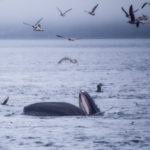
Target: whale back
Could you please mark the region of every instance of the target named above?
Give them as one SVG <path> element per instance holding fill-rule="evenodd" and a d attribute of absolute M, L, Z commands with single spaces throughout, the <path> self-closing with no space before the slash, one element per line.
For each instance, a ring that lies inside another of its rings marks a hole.
<path fill-rule="evenodd" d="M 100 110 L 97 105 L 96 105 L 94 101 L 88 93 L 86 92 L 81 91 L 79 94 L 79 105 L 80 109 L 82 109 L 86 114 L 87 115 L 92 115 L 97 113 L 101 111 Z"/>
<path fill-rule="evenodd" d="M 24 114 L 38 116 L 76 116 L 85 115 L 85 113 L 78 107 L 69 103 L 63 102 L 41 102 L 32 104 L 29 105 L 24 107 Z"/>

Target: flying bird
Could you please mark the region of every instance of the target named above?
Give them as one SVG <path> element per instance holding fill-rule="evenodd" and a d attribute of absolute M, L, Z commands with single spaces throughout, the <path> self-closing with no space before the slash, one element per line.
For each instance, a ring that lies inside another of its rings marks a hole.
<path fill-rule="evenodd" d="M 40 22 L 44 19 L 42 18 L 41 18 L 33 25 L 23 22 L 23 24 L 27 25 L 32 27 L 34 31 L 45 31 L 41 29 L 41 27 Z"/>
<path fill-rule="evenodd" d="M 130 14 L 122 7 L 121 8 L 122 10 L 125 14 L 127 18 L 130 18 Z M 133 11 L 135 13 L 140 10 L 138 9 L 137 9 Z"/>
<path fill-rule="evenodd" d="M 91 11 L 88 11 L 86 10 L 84 11 L 91 15 L 94 16 L 95 15 L 95 11 L 99 4 L 98 4 L 94 6 Z"/>
<path fill-rule="evenodd" d="M 145 21 L 148 20 L 148 17 L 144 15 L 141 16 L 139 16 L 139 17 L 135 19 L 135 23 L 137 26 L 138 27 L 140 23 L 142 24 L 149 23 Z"/>
<path fill-rule="evenodd" d="M 70 41 L 75 41 L 77 39 L 74 38 L 61 36 L 62 35 L 56 35 L 57 37 L 69 40 Z"/>
<path fill-rule="evenodd" d="M 145 22 L 143 21 L 148 20 L 148 17 L 144 15 L 140 16 L 136 18 L 135 17 L 135 12 L 139 11 L 138 10 L 137 8 L 137 10 L 133 10 L 133 6 L 131 4 L 129 8 L 129 14 L 122 6 L 121 8 L 124 13 L 125 13 L 126 17 L 130 19 L 128 22 L 128 23 L 132 24 L 136 24 L 136 27 L 139 27 L 140 23 L 143 24 L 145 24 Z"/>
<path fill-rule="evenodd" d="M 148 17 L 145 15 L 141 15 L 143 16 L 140 16 L 136 19 L 141 21 L 144 20 L 148 20 Z"/>
<path fill-rule="evenodd" d="M 137 18 L 135 18 L 134 11 L 133 10 L 133 6 L 131 5 L 129 9 L 130 19 L 132 19 L 128 22 L 131 24 L 136 24 L 136 27 L 139 27 L 140 23 L 142 24 L 146 24 L 142 21 L 147 20 L 148 20 L 148 17 L 144 15 L 140 16 Z"/>
<path fill-rule="evenodd" d="M 149 2 L 145 2 L 141 7 L 142 10 L 146 5 L 150 5 L 150 3 Z"/>
<path fill-rule="evenodd" d="M 133 7 L 134 6 L 130 5 L 129 10 L 130 20 L 127 22 L 131 24 L 136 24 L 137 27 L 139 27 L 140 21 L 141 20 L 135 19 L 134 10 L 133 12 Z"/>
<path fill-rule="evenodd" d="M 69 9 L 64 12 L 63 12 L 58 8 L 57 8 L 60 14 L 60 16 L 64 17 L 68 12 L 72 10 L 72 8 Z"/>

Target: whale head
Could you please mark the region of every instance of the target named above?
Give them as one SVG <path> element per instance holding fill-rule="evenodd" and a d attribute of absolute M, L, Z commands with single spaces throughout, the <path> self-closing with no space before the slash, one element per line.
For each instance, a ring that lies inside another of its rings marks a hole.
<path fill-rule="evenodd" d="M 85 113 L 87 115 L 92 115 L 96 114 L 100 112 L 100 110 L 97 106 L 94 101 L 88 93 L 84 91 L 81 91 L 79 94 L 79 105 L 80 109 L 82 109 Z"/>

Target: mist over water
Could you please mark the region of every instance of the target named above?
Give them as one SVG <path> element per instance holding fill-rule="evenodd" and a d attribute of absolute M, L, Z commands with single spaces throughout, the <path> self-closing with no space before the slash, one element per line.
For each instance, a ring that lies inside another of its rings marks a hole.
<path fill-rule="evenodd" d="M 28 149 L 32 150 L 61 149 L 67 150 L 80 149 L 97 150 L 101 149 L 106 150 L 118 150 L 122 149 L 127 150 L 133 149 L 140 150 L 148 150 L 150 147 L 150 134 L 149 130 L 150 122 L 150 112 L 149 108 L 150 104 L 150 63 L 149 59 L 150 55 L 150 44 L 149 39 L 112 39 L 90 40 L 79 40 L 72 42 L 65 40 L 1 40 L 0 49 L 0 89 L 1 101 L 9 96 L 8 106 L 4 106 L 0 105 L 0 149 L 11 150 L 19 149 L 24 150 Z M 76 117 L 43 117 L 25 116 L 23 113 L 23 106 L 37 102 L 55 101 L 57 102 L 61 101 L 70 103 L 78 106 L 78 95 L 80 90 L 85 90 L 91 95 L 100 109 L 104 111 L 113 106 L 111 110 L 106 112 L 104 116 Z M 64 61 L 61 65 L 56 63 L 63 57 L 70 57 L 78 60 L 78 64 L 72 64 Z M 102 93 L 95 92 L 98 83 L 102 83 Z"/>

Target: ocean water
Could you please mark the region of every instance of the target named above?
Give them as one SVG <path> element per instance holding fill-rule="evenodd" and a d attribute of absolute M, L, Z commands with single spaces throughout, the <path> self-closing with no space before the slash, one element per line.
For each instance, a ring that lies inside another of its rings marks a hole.
<path fill-rule="evenodd" d="M 1 103 L 8 95 L 9 97 L 8 105 L 0 105 L 0 150 L 46 150 L 50 149 L 55 150 L 75 150 L 79 149 L 98 150 L 150 150 L 150 60 L 150 39 L 89 39 L 87 40 L 78 40 L 73 42 L 62 40 L 0 40 L 0 99 Z M 99 108 L 103 111 L 113 107 L 111 110 L 105 112 L 104 116 L 52 117 L 45 117 L 27 116 L 23 114 L 23 107 L 29 104 L 37 102 L 56 101 L 61 101 L 71 103 L 78 106 L 78 95 L 81 89 L 87 92 L 92 96 Z M 78 64 L 72 64 L 69 62 L 57 63 L 62 57 L 70 57 L 78 60 Z M 96 92 L 96 87 L 98 83 L 103 83 L 102 88 L 103 92 L 99 93 Z"/>

